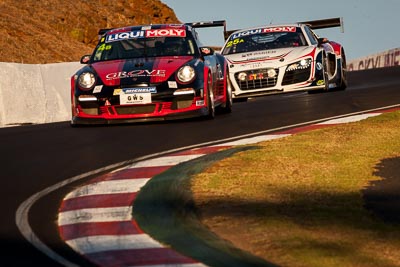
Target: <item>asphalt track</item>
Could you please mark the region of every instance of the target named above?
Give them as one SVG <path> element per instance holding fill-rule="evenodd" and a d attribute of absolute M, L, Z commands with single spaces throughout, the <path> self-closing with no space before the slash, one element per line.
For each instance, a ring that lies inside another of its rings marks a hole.
<path fill-rule="evenodd" d="M 69 178 L 113 164 L 177 148 L 253 133 L 345 114 L 398 104 L 399 94 L 399 68 L 350 73 L 349 78 L 350 85 L 348 90 L 323 94 L 297 94 L 262 97 L 246 103 L 237 103 L 232 114 L 219 116 L 213 121 L 196 120 L 167 123 L 128 125 L 71 129 L 67 122 L 44 125 L 26 126 L 0 129 L 0 145 L 2 153 L 2 167 L 1 192 L 3 200 L 1 204 L 3 219 L 0 231 L 2 246 L 2 262 L 6 266 L 57 266 L 57 264 L 41 253 L 24 239 L 15 224 L 15 214 L 18 207 L 32 195 Z M 90 266 L 88 262 L 78 256 L 60 241 L 55 223 L 57 211 L 63 197 L 82 181 L 77 181 L 40 199 L 31 207 L 28 220 L 30 224 L 42 242 L 72 261 L 81 265 Z"/>
<path fill-rule="evenodd" d="M 171 264 L 183 267 L 204 266 L 236 266 L 240 267 L 251 266 L 275 266 L 234 247 L 229 243 L 221 240 L 199 223 L 190 193 L 182 189 L 182 185 L 188 182 L 192 175 L 200 172 L 211 163 L 237 152 L 253 148 L 253 146 L 240 147 L 236 145 L 253 144 L 262 141 L 275 139 L 302 132 L 365 119 L 369 117 L 380 115 L 382 111 L 375 110 L 367 113 L 332 119 L 300 127 L 280 131 L 274 134 L 266 134 L 251 138 L 244 138 L 236 141 L 175 152 L 134 163 L 109 173 L 96 177 L 84 185 L 73 190 L 64 198 L 59 209 L 58 224 L 61 237 L 67 244 L 86 258 L 100 266 L 158 266 L 164 264 Z M 400 110 L 398 106 L 385 111 Z"/>

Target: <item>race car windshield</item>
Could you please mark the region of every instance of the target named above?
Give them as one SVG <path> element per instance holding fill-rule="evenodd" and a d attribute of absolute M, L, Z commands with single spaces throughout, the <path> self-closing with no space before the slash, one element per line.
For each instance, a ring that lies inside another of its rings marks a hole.
<path fill-rule="evenodd" d="M 135 58 L 169 56 L 176 56 L 195 55 L 196 45 L 194 41 L 189 37 L 154 37 L 152 38 L 141 38 L 121 40 L 112 42 L 108 42 L 99 43 L 94 52 L 93 62 L 113 60 Z"/>
<path fill-rule="evenodd" d="M 256 30 L 249 32 L 244 32 L 232 35 L 229 40 L 226 44 L 223 50 L 222 54 L 226 55 L 229 54 L 243 53 L 248 52 L 264 50 L 304 46 L 308 45 L 300 28 L 295 29 L 295 27 L 285 27 L 289 29 L 280 30 L 276 30 L 276 32 L 264 32 L 267 30 L 261 29 Z"/>

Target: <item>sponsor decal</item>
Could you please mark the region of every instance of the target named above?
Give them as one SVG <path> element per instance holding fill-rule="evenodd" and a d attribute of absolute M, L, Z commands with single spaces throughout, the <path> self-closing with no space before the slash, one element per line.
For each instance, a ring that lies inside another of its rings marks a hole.
<path fill-rule="evenodd" d="M 186 31 L 182 29 L 155 29 L 153 30 L 147 30 L 146 33 L 146 37 L 186 37 Z"/>
<path fill-rule="evenodd" d="M 157 93 L 157 91 L 155 87 L 139 87 L 135 88 L 124 88 L 120 90 L 122 90 L 124 94 L 128 94 L 145 93 Z"/>
<path fill-rule="evenodd" d="M 125 71 L 110 73 L 106 75 L 106 79 L 109 80 L 120 79 L 138 77 L 165 77 L 166 73 L 166 70 L 160 70 L 154 69 L 152 70 L 138 70 L 128 71 L 130 72 Z"/>
<path fill-rule="evenodd" d="M 263 29 L 263 33 L 268 32 L 296 32 L 296 27 L 292 26 L 287 26 L 289 27 L 275 27 Z"/>
<path fill-rule="evenodd" d="M 102 85 L 98 85 L 94 87 L 93 92 L 94 93 L 100 93 L 102 90 Z"/>
<path fill-rule="evenodd" d="M 204 106 L 205 103 L 204 100 L 197 100 L 196 102 L 196 106 Z"/>
<path fill-rule="evenodd" d="M 124 32 L 117 33 L 108 35 L 106 38 L 106 43 L 107 43 L 124 40 L 141 38 L 162 37 L 186 37 L 186 30 L 184 29 L 149 29 L 145 30 L 140 30 Z"/>
<path fill-rule="evenodd" d="M 121 94 L 122 90 L 123 89 L 114 89 L 113 94 L 114 96 L 119 95 Z"/>
<path fill-rule="evenodd" d="M 175 88 L 173 89 L 178 88 L 177 83 L 176 81 L 168 81 L 168 87 L 171 88 Z"/>
<path fill-rule="evenodd" d="M 138 38 L 144 38 L 145 32 L 146 31 L 128 31 L 130 32 L 126 32 L 111 34 L 106 37 L 106 42 L 111 42 L 124 40 Z"/>
<path fill-rule="evenodd" d="M 317 86 L 324 85 L 325 84 L 324 80 L 318 80 L 316 84 L 319 85 Z"/>
<path fill-rule="evenodd" d="M 257 57 L 257 56 L 259 57 L 264 55 L 268 57 L 269 54 L 275 54 L 278 52 L 275 50 L 266 50 L 262 51 L 259 51 L 247 53 L 243 53 L 241 57 L 244 58 L 250 57 L 249 58 L 253 57 Z"/>
<path fill-rule="evenodd" d="M 294 26 L 284 26 L 282 27 L 276 27 L 262 28 L 240 32 L 233 35 L 232 34 L 231 40 L 234 40 L 243 36 L 245 36 L 263 33 L 285 32 L 296 32 L 296 27 Z"/>

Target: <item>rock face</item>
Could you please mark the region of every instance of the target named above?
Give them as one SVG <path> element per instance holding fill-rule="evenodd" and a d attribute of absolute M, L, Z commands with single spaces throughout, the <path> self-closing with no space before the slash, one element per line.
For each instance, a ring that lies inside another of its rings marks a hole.
<path fill-rule="evenodd" d="M 117 1 L 101 0 L 87 0 L 83 1 L 65 0 L 26 0 L 22 1 L 8 0 L 0 0 L 0 62 L 30 63 L 34 64 L 78 61 L 83 54 L 90 54 L 98 39 L 97 33 L 100 28 L 109 28 L 133 25 L 165 23 L 179 23 L 174 11 L 159 0 L 121 0 Z"/>

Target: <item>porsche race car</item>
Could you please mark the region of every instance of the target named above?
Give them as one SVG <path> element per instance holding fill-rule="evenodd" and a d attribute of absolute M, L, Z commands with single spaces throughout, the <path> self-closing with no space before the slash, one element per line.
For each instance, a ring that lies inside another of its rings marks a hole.
<path fill-rule="evenodd" d="M 225 26 L 225 20 L 205 23 L 192 23 L 175 25 L 155 25 L 133 26 L 115 29 L 103 29 L 99 31 L 100 39 L 92 55 L 82 56 L 81 63 L 86 65 L 75 73 L 71 78 L 71 94 L 72 112 L 71 125 L 86 124 L 103 124 L 186 118 L 201 116 L 214 118 L 215 110 L 219 109 L 223 112 L 231 112 L 232 106 L 232 99 L 231 88 L 227 78 L 228 68 L 226 59 L 211 48 L 201 46 L 195 27 L 204 27 Z"/>
<path fill-rule="evenodd" d="M 328 19 L 280 25 L 270 25 L 229 32 L 225 32 L 227 39 L 222 49 L 222 54 L 227 58 L 229 65 L 229 76 L 232 84 L 233 98 L 239 100 L 245 100 L 249 97 L 254 96 L 301 91 L 313 92 L 316 90 L 345 89 L 347 85 L 346 70 L 346 59 L 343 46 L 338 43 L 320 37 L 313 31 L 317 29 L 342 26 L 342 18 Z"/>

